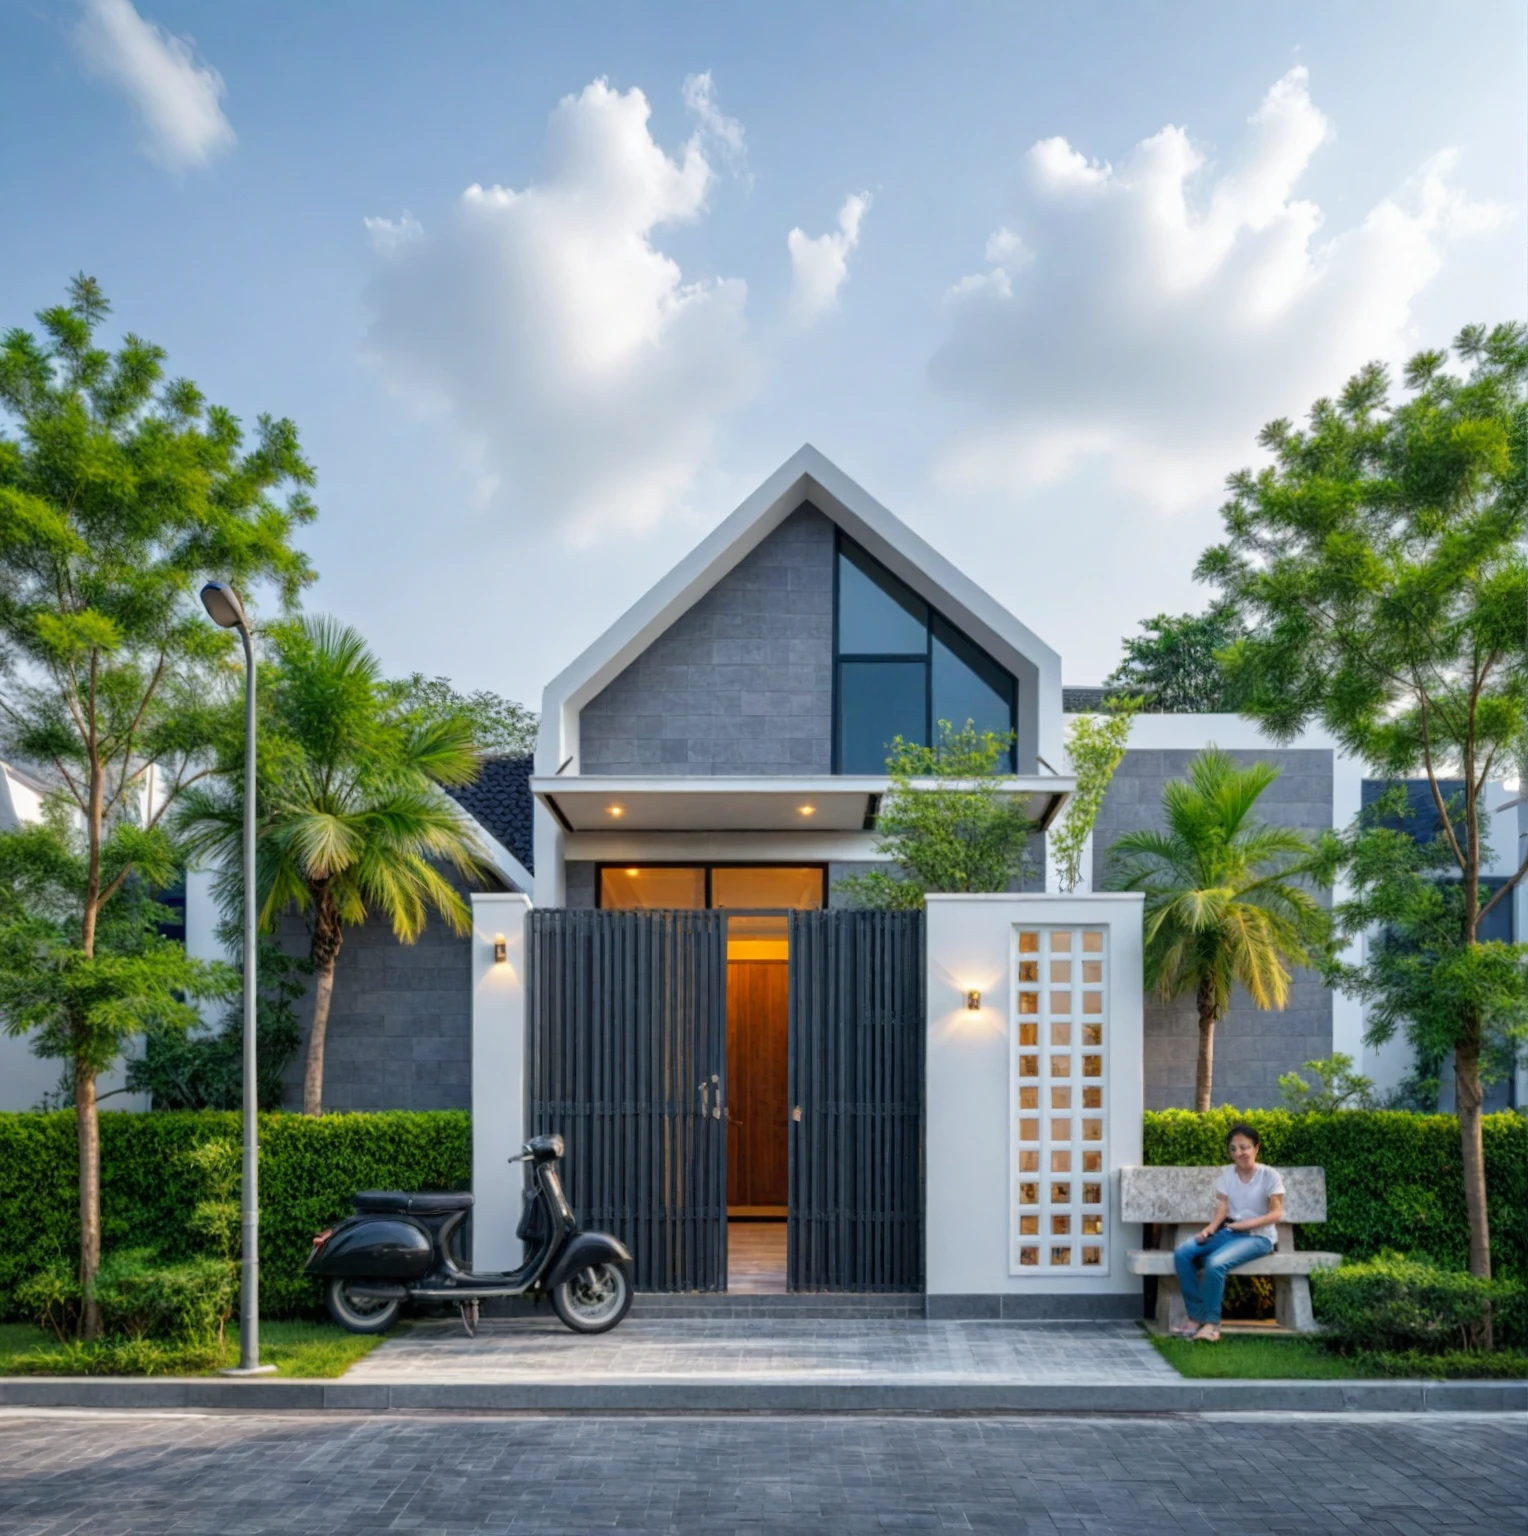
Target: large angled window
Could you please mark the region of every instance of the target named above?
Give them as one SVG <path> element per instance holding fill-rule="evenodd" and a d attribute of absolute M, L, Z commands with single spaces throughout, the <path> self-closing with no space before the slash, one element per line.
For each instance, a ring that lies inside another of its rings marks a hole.
<path fill-rule="evenodd" d="M 996 662 L 851 540 L 840 537 L 837 552 L 835 635 L 835 772 L 850 774 L 884 774 L 893 739 L 898 738 L 926 746 L 935 736 L 941 719 L 959 730 L 971 725 L 978 731 L 1013 732 L 1016 706 L 1016 681 Z M 1013 768 L 1014 754 L 1010 749 L 1008 767 Z"/>

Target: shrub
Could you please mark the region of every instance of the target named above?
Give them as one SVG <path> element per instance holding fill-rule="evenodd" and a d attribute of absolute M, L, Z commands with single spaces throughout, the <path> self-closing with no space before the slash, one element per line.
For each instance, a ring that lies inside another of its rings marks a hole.
<path fill-rule="evenodd" d="M 190 1346 L 220 1345 L 224 1326 L 238 1300 L 237 1274 L 223 1259 L 199 1257 L 168 1265 L 144 1249 L 108 1254 L 97 1276 L 96 1291 L 105 1331 L 126 1339 L 151 1339 Z"/>
<path fill-rule="evenodd" d="M 1505 1347 L 1521 1342 L 1523 1285 L 1515 1281 L 1485 1279 L 1387 1251 L 1373 1259 L 1312 1275 L 1312 1291 L 1316 1314 L 1325 1327 L 1324 1341 L 1339 1351 L 1448 1353 L 1453 1351 L 1472 1352 L 1483 1347 L 1488 1308 L 1495 1312 L 1496 1342 Z"/>
<path fill-rule="evenodd" d="M 319 1119 L 287 1114 L 261 1116 L 261 1313 L 272 1316 L 300 1314 L 319 1305 L 319 1287 L 301 1274 L 314 1232 L 348 1213 L 353 1192 L 366 1188 L 465 1189 L 470 1185 L 470 1120 L 464 1111 L 327 1115 Z M 206 1143 L 240 1143 L 241 1116 L 220 1111 L 101 1114 L 103 1243 L 106 1253 L 148 1248 L 171 1265 L 217 1249 L 218 1186 L 225 1154 Z M 78 1165 L 73 1111 L 0 1114 L 0 1314 L 0 1318 L 41 1317 L 35 1309 L 23 1309 L 17 1290 L 59 1262 L 70 1275 L 78 1242 Z"/>
<path fill-rule="evenodd" d="M 1363 1110 L 1293 1114 L 1286 1110 L 1238 1111 L 1225 1107 L 1202 1114 L 1183 1110 L 1150 1111 L 1144 1116 L 1144 1161 L 1151 1165 L 1224 1165 L 1226 1130 L 1239 1119 L 1251 1124 L 1263 1139 L 1262 1160 L 1276 1166 L 1320 1165 L 1327 1174 L 1328 1218 L 1325 1224 L 1298 1230 L 1297 1241 L 1361 1260 L 1388 1249 L 1429 1257 L 1445 1269 L 1467 1269 L 1468 1240 L 1457 1120 L 1452 1116 Z M 1528 1280 L 1528 1117 L 1510 1112 L 1483 1116 L 1482 1127 L 1495 1275 Z"/>

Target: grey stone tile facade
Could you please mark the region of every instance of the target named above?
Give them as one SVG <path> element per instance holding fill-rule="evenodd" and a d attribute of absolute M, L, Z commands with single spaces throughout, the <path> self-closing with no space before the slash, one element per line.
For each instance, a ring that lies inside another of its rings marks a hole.
<path fill-rule="evenodd" d="M 831 772 L 833 524 L 813 507 L 801 507 L 738 564 L 582 710 L 579 772 L 612 775 L 811 775 Z"/>
<path fill-rule="evenodd" d="M 325 1054 L 324 1105 L 326 1112 L 470 1108 L 471 1098 L 471 985 L 470 940 L 456 935 L 441 919 L 432 916 L 416 944 L 399 944 L 387 922 L 374 917 L 347 931 L 337 964 Z M 303 919 L 290 911 L 283 920 L 280 940 L 290 953 L 307 954 L 310 940 Z M 303 1056 L 301 1049 L 286 1073 L 286 1107 L 301 1108 Z M 312 1010 L 312 984 L 296 1006 L 305 1041 Z"/>
<path fill-rule="evenodd" d="M 1332 1047 L 1332 996 L 1315 974 L 1297 971 L 1288 1008 L 1281 1012 L 1259 1011 L 1241 988 L 1235 991 L 1228 1017 L 1217 1026 L 1214 1045 L 1213 1102 L 1245 1108 L 1266 1107 L 1279 1103 L 1277 1077 L 1310 1059 L 1330 1055 Z M 1109 847 L 1126 831 L 1165 827 L 1161 804 L 1162 789 L 1169 780 L 1184 777 L 1194 751 L 1130 750 L 1117 771 L 1095 825 L 1093 879 L 1095 890 L 1104 888 Z M 1329 750 L 1269 749 L 1230 753 L 1238 763 L 1271 762 L 1282 772 L 1260 799 L 1260 816 L 1271 824 L 1296 827 L 1314 834 L 1330 829 L 1333 785 L 1332 759 Z M 1192 997 L 1166 1003 L 1149 996 L 1145 1014 L 1145 1100 L 1147 1108 L 1192 1107 L 1198 1043 L 1197 1023 Z"/>

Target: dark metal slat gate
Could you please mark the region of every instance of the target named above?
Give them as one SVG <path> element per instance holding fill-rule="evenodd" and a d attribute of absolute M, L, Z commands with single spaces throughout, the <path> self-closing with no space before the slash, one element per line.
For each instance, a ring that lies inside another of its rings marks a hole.
<path fill-rule="evenodd" d="M 612 1232 L 632 1249 L 638 1291 L 721 1290 L 726 1284 L 726 1124 L 721 1114 L 726 1079 L 726 948 L 724 915 L 706 911 L 657 912 L 545 909 L 530 912 L 528 956 L 529 1120 L 533 1133 L 558 1132 L 566 1138 L 565 1184 L 584 1227 Z"/>
<path fill-rule="evenodd" d="M 791 914 L 789 1056 L 791 1114 L 788 1285 L 792 1291 L 911 1292 L 923 1288 L 923 1110 L 925 1042 L 924 925 L 922 912 L 818 911 Z"/>

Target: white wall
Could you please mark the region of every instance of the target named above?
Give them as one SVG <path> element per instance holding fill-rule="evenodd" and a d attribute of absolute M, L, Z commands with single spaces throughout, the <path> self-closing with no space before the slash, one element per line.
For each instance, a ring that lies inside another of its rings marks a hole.
<path fill-rule="evenodd" d="M 1118 1169 L 1141 1162 L 1143 1097 L 1142 896 L 1131 894 L 1068 896 L 1035 895 L 933 895 L 927 899 L 926 1288 L 931 1297 L 1140 1297 L 1141 1281 L 1125 1271 L 1125 1246 L 1139 1244 L 1139 1227 L 1127 1227 L 1118 1219 Z M 1010 1262 L 1010 1129 L 1016 1085 L 1011 1075 L 1010 1037 L 1014 1016 L 1012 971 L 1016 925 L 1093 925 L 1107 928 L 1109 1010 L 1105 1060 L 1106 1168 L 1109 1182 L 1108 1267 L 1103 1273 L 1079 1275 L 1012 1274 Z M 974 988 L 982 993 L 980 1011 L 968 1010 L 965 993 Z M 1035 1315 L 1068 1315 L 1066 1304 L 1037 1307 Z"/>
<path fill-rule="evenodd" d="M 520 1262 L 522 1244 L 513 1236 L 520 1217 L 523 1170 L 506 1160 L 520 1152 L 525 1138 L 524 1109 L 526 1045 L 526 922 L 531 906 L 529 898 L 521 893 L 474 893 L 471 897 L 473 923 L 471 949 L 473 996 L 472 1033 L 473 1267 L 489 1271 L 509 1270 Z M 506 960 L 495 961 L 495 943 L 502 936 L 506 946 Z"/>

